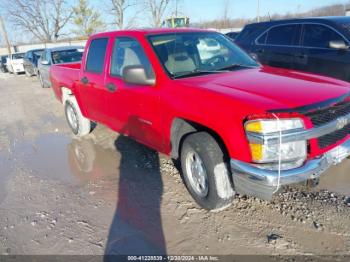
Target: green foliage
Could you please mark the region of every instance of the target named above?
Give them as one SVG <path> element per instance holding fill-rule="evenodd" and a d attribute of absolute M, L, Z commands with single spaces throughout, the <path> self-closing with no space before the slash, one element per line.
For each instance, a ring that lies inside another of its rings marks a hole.
<path fill-rule="evenodd" d="M 75 25 L 75 29 L 71 31 L 73 31 L 77 36 L 82 37 L 87 37 L 94 33 L 95 33 L 104 29 L 105 25 L 101 19 L 100 14 L 99 12 L 95 10 L 91 7 L 89 7 L 88 0 L 79 0 L 78 4 L 77 6 L 73 8 L 73 24 Z"/>

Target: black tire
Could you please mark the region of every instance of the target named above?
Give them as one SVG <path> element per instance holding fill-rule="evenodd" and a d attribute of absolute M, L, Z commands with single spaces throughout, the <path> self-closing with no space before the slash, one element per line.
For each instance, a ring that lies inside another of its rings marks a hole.
<path fill-rule="evenodd" d="M 213 136 L 212 136 L 206 132 L 199 132 L 187 136 L 182 143 L 181 152 L 181 168 L 184 182 L 189 192 L 198 205 L 207 210 L 221 210 L 227 207 L 231 204 L 235 194 L 227 162 L 227 158 L 224 152 Z M 188 160 L 191 162 L 192 155 L 197 157 L 200 161 L 205 171 L 206 177 L 207 190 L 204 190 L 205 187 L 199 187 L 195 188 L 194 184 L 193 173 L 196 173 L 196 169 L 189 168 Z M 197 193 L 202 189 L 203 189 L 201 193 Z"/>
<path fill-rule="evenodd" d="M 66 119 L 73 133 L 77 136 L 81 137 L 86 135 L 90 133 L 92 129 L 92 122 L 88 119 L 83 116 L 79 107 L 74 97 L 70 97 L 65 103 L 65 111 Z"/>
<path fill-rule="evenodd" d="M 32 77 L 32 74 L 30 73 L 25 69 L 25 75 L 28 77 Z"/>

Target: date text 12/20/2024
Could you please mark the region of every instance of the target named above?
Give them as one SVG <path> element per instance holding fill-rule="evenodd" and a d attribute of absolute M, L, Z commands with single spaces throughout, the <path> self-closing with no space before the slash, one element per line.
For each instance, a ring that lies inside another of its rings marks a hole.
<path fill-rule="evenodd" d="M 163 256 L 159 255 L 161 256 L 127 256 L 127 260 L 130 261 L 218 261 L 220 260 L 218 256 L 199 255 L 197 256 Z"/>

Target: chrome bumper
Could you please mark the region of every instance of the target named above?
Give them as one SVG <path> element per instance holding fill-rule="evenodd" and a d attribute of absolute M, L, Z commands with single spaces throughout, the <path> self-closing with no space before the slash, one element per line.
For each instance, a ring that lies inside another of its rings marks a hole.
<path fill-rule="evenodd" d="M 249 163 L 246 163 L 235 159 L 231 159 L 231 169 L 236 192 L 242 194 L 253 196 L 263 199 L 270 200 L 278 185 L 278 171 L 262 169 Z M 297 183 L 311 179 L 317 178 L 329 168 L 333 165 L 339 164 L 341 162 L 346 158 L 350 156 L 350 139 L 326 153 L 321 157 L 307 161 L 303 166 L 294 169 L 281 171 L 280 178 L 280 185 L 285 185 Z"/>

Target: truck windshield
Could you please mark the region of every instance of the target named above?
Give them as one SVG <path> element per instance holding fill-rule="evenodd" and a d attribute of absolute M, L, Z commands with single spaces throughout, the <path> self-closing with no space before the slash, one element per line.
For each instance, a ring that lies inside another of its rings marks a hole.
<path fill-rule="evenodd" d="M 69 63 L 81 61 L 83 53 L 83 49 L 70 49 L 68 50 L 53 51 L 52 54 L 52 58 L 53 64 Z"/>
<path fill-rule="evenodd" d="M 213 32 L 192 32 L 190 33 L 173 33 L 150 36 L 149 39 L 159 59 L 170 76 L 175 78 L 182 77 L 187 77 L 202 74 L 219 73 L 223 71 L 245 68 L 258 67 L 258 63 L 255 61 L 247 54 L 221 34 Z"/>
<path fill-rule="evenodd" d="M 12 54 L 12 59 L 23 59 L 24 57 L 24 53 L 14 53 L 16 54 Z"/>

